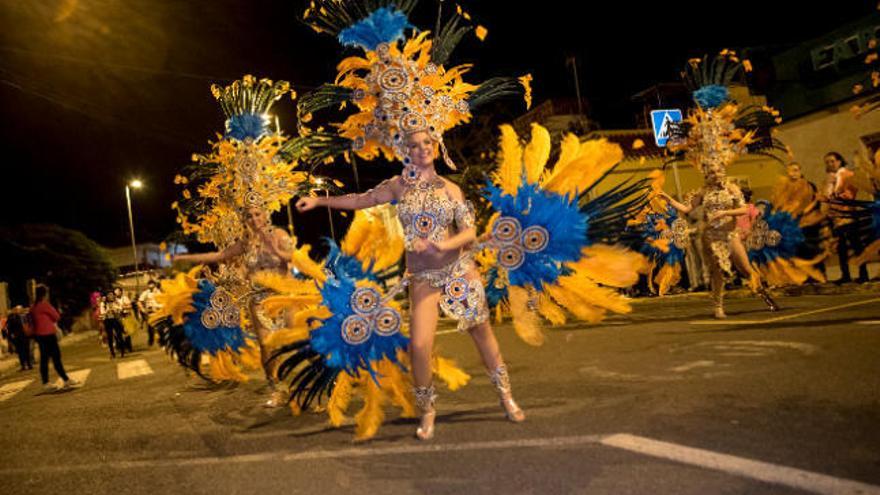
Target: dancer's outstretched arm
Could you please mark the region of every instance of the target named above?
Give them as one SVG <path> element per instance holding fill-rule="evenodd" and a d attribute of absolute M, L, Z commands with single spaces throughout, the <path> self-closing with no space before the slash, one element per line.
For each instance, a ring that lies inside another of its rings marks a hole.
<path fill-rule="evenodd" d="M 227 262 L 231 259 L 244 254 L 244 245 L 243 241 L 239 241 L 223 250 L 207 253 L 174 255 L 172 258 L 173 261 L 181 261 L 199 264 L 210 264 Z"/>
<path fill-rule="evenodd" d="M 321 197 L 304 197 L 299 199 L 296 204 L 297 211 L 304 212 L 317 207 L 325 206 L 333 209 L 352 210 L 357 210 L 367 208 L 381 204 L 388 203 L 394 200 L 395 196 L 393 186 L 397 181 L 398 177 L 384 181 L 374 188 L 366 192 L 359 194 L 349 194 L 337 196 Z"/>
<path fill-rule="evenodd" d="M 660 195 L 675 208 L 675 209 L 684 214 L 688 214 L 692 211 L 693 207 L 680 202 L 673 198 L 665 192 L 661 192 Z"/>

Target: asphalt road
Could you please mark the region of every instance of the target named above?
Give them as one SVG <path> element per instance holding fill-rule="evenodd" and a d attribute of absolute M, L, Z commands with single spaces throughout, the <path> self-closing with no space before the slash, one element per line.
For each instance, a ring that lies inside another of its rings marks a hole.
<path fill-rule="evenodd" d="M 320 413 L 293 417 L 286 411 L 260 408 L 266 392 L 258 378 L 239 386 L 210 386 L 187 376 L 158 349 L 147 349 L 140 334 L 136 354 L 114 362 L 92 337 L 62 348 L 67 368 L 86 380 L 81 389 L 53 394 L 43 393 L 36 373 L 4 372 L 0 380 L 0 492 L 12 494 L 46 493 L 205 494 L 242 493 L 488 493 L 695 494 L 880 493 L 880 292 L 843 295 L 783 297 L 781 313 L 767 313 L 757 299 L 731 299 L 726 322 L 709 321 L 708 299 L 694 297 L 640 300 L 632 315 L 614 317 L 598 326 L 573 325 L 550 331 L 547 344 L 536 349 L 519 342 L 507 324 L 496 328 L 511 372 L 515 395 L 529 416 L 521 425 L 506 423 L 468 337 L 444 330 L 437 340 L 443 355 L 454 356 L 475 379 L 463 391 L 440 393 L 436 440 L 425 444 L 412 438 L 415 421 L 397 419 L 393 412 L 374 440 L 354 444 L 352 428 L 331 429 Z"/>

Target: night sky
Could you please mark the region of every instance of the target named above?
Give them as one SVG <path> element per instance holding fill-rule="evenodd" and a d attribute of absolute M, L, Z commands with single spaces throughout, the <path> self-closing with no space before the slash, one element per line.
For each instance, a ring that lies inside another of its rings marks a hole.
<path fill-rule="evenodd" d="M 5 225 L 29 222 L 55 223 L 80 230 L 106 246 L 124 245 L 129 240 L 123 184 L 137 176 L 148 185 L 133 197 L 138 240 L 159 242 L 176 227 L 169 205 L 178 193 L 171 180 L 194 152 L 204 151 L 216 132 L 222 130 L 222 113 L 208 90 L 211 83 L 227 84 L 245 74 L 287 80 L 301 93 L 333 78 L 341 53 L 335 40 L 315 33 L 298 20 L 307 2 L 259 0 L 6 0 L 0 3 L 0 107 L 3 113 L 3 211 L 0 218 Z M 471 36 L 453 55 L 453 62 L 477 62 L 471 80 L 532 72 L 535 104 L 551 97 L 574 97 L 572 76 L 564 61 L 569 55 L 578 57 L 582 93 L 590 106 L 590 116 L 604 128 L 632 127 L 634 110 L 629 97 L 657 82 L 674 81 L 687 58 L 728 47 L 791 46 L 876 10 L 875 2 L 856 0 L 824 3 L 821 8 L 794 1 L 676 2 L 484 1 L 462 3 L 490 33 L 483 44 Z M 413 19 L 419 27 L 431 28 L 437 0 L 423 0 Z M 288 101 L 274 108 L 287 132 L 294 129 L 293 105 Z M 577 11 L 574 6 L 592 5 L 592 10 Z M 718 13 L 729 4 L 731 13 Z"/>

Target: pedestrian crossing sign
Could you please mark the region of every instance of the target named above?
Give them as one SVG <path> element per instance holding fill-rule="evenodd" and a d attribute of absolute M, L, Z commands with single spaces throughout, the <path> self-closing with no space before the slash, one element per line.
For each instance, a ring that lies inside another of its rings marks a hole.
<path fill-rule="evenodd" d="M 655 110 L 651 111 L 651 115 L 655 142 L 658 147 L 665 147 L 670 136 L 670 124 L 676 123 L 682 121 L 682 112 L 677 109 L 663 109 L 661 110 Z"/>

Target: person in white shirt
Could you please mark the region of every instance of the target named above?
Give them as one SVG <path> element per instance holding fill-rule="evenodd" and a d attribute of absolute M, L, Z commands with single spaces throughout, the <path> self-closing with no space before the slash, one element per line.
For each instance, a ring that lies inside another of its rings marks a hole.
<path fill-rule="evenodd" d="M 138 298 L 138 307 L 146 322 L 148 334 L 148 346 L 152 346 L 155 339 L 155 328 L 148 322 L 151 315 L 163 306 L 157 301 L 156 296 L 160 293 L 157 282 L 153 280 L 148 281 L 148 288 L 141 292 Z"/>

